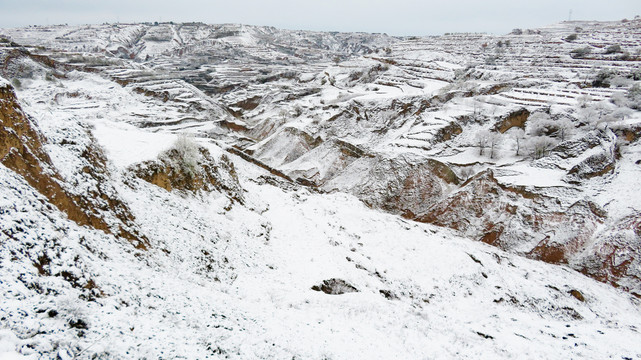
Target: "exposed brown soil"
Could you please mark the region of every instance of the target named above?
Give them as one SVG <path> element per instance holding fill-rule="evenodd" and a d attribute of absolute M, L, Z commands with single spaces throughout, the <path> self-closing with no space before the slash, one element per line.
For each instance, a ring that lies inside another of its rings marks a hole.
<path fill-rule="evenodd" d="M 184 159 L 184 155 L 176 149 L 171 149 L 162 154 L 158 160 L 147 161 L 133 166 L 130 170 L 138 177 L 168 191 L 177 190 L 195 193 L 199 191 L 218 191 L 227 194 L 231 201 L 242 204 L 244 200 L 233 163 L 224 155 L 218 163 L 214 160 L 207 149 L 201 147 L 197 149 L 199 159 L 191 164 Z"/>
<path fill-rule="evenodd" d="M 424 214 L 417 216 L 414 220 L 451 228 L 465 233 L 491 245 L 507 250 L 521 249 L 526 256 L 554 264 L 564 264 L 582 252 L 597 227 L 604 222 L 607 216 L 599 207 L 589 201 L 581 200 L 567 208 L 563 208 L 552 198 L 529 191 L 522 187 L 500 184 L 494 177 L 491 170 L 477 174 L 462 185 L 461 189 L 433 206 Z M 542 240 L 537 240 L 537 234 L 550 234 Z M 532 244 L 529 250 L 523 250 L 523 246 L 528 243 Z"/>
<path fill-rule="evenodd" d="M 510 113 L 507 117 L 503 119 L 498 123 L 496 124 L 495 129 L 501 133 L 505 133 L 508 130 L 514 127 L 524 128 L 527 120 L 530 114 L 529 110 L 521 109 L 514 112 Z"/>
<path fill-rule="evenodd" d="M 447 126 L 442 128 L 438 130 L 438 132 L 434 135 L 433 142 L 443 142 L 448 141 L 454 138 L 462 133 L 463 131 L 462 127 L 458 124 L 453 122 Z"/>
<path fill-rule="evenodd" d="M 32 186 L 43 195 L 55 206 L 67 215 L 69 219 L 81 226 L 88 226 L 130 240 L 137 248 L 146 249 L 148 244 L 146 238 L 137 232 L 134 225 L 134 218 L 124 203 L 103 192 L 98 188 L 92 193 L 79 195 L 71 193 L 65 189 L 64 183 L 42 146 L 47 141 L 20 108 L 13 90 L 9 86 L 0 88 L 0 162 L 23 177 Z M 106 161 L 97 147 L 91 145 L 82 155 L 96 168 L 97 177 L 99 172 L 106 173 Z M 121 221 L 121 225 L 116 229 L 105 222 L 104 218 L 100 215 L 100 211 L 108 211 L 112 213 Z M 101 209 L 99 204 L 104 204 Z"/>

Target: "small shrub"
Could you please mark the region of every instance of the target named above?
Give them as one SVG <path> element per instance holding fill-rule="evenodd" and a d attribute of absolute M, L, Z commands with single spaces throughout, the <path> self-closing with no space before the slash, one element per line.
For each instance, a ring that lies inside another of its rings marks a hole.
<path fill-rule="evenodd" d="M 538 137 L 528 138 L 528 147 L 530 148 L 531 156 L 535 159 L 539 159 L 547 155 L 552 148 L 556 145 L 556 142 L 551 138 L 547 136 L 536 136 Z"/>
<path fill-rule="evenodd" d="M 359 79 L 364 75 L 363 71 L 354 71 L 356 72 L 352 72 L 349 76 L 349 80 L 351 81 L 355 81 Z"/>
<path fill-rule="evenodd" d="M 630 108 L 638 110 L 641 110 L 641 86 L 638 84 L 636 84 L 628 91 L 627 96 L 629 103 Z"/>
<path fill-rule="evenodd" d="M 575 33 L 576 34 L 571 34 L 566 37 L 565 40 L 569 42 L 571 42 L 577 39 L 578 37 L 579 36 Z"/>
<path fill-rule="evenodd" d="M 633 84 L 632 80 L 626 77 L 620 76 L 614 76 L 610 82 L 611 87 L 619 87 L 617 88 L 627 87 Z"/>
<path fill-rule="evenodd" d="M 616 44 L 614 45 L 608 46 L 605 51 L 605 54 L 609 54 L 620 53 L 622 52 L 622 49 L 620 45 Z"/>
<path fill-rule="evenodd" d="M 585 46 L 587 47 L 579 48 L 575 49 L 570 52 L 571 57 L 574 58 L 583 58 L 590 54 L 592 51 L 592 50 L 589 46 Z"/>
<path fill-rule="evenodd" d="M 18 78 L 14 78 L 13 80 L 12 78 L 12 84 L 14 88 L 19 89 L 22 87 L 22 83 L 21 82 Z"/>
<path fill-rule="evenodd" d="M 607 70 L 601 70 L 597 75 L 595 79 L 593 80 L 592 85 L 594 87 L 609 88 L 611 84 L 610 83 L 614 75 L 613 73 Z"/>
<path fill-rule="evenodd" d="M 487 57 L 486 57 L 484 61 L 486 65 L 496 65 L 498 58 L 499 57 L 491 55 Z"/>
<path fill-rule="evenodd" d="M 631 59 L 631 57 L 629 53 L 627 52 L 623 52 L 622 54 L 617 56 L 616 59 L 617 60 L 622 61 L 626 61 Z"/>
<path fill-rule="evenodd" d="M 519 28 L 516 28 L 512 30 L 511 34 L 516 35 L 521 35 L 523 34 L 523 30 Z"/>
<path fill-rule="evenodd" d="M 181 134 L 176 140 L 173 145 L 173 149 L 177 151 L 180 157 L 181 162 L 181 166 L 186 173 L 192 174 L 197 167 L 200 156 L 199 147 L 197 143 L 191 138 L 185 135 Z"/>

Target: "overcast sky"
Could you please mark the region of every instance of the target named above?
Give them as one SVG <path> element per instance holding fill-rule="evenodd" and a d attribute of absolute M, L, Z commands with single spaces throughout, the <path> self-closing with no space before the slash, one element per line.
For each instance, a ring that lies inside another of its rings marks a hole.
<path fill-rule="evenodd" d="M 435 35 L 447 32 L 485 32 L 499 34 L 507 33 L 515 28 L 533 28 L 567 20 L 572 10 L 572 20 L 619 20 L 625 18 L 631 19 L 641 14 L 641 0 L 478 0 L 327 0 L 323 1 L 285 0 L 99 0 L 0 0 L 0 27 L 13 27 L 39 24 L 43 25 L 64 23 L 75 24 L 146 21 L 199 21 L 207 23 L 237 23 L 272 26 L 289 29 L 378 32 L 393 35 Z"/>

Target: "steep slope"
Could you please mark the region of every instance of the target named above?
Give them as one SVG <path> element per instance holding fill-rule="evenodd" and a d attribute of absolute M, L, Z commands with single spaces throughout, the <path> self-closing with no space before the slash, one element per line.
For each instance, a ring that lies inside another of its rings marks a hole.
<path fill-rule="evenodd" d="M 137 230 L 134 219 L 129 210 L 115 194 L 113 188 L 104 182 L 107 177 L 105 159 L 91 138 L 83 144 L 71 144 L 78 155 L 77 161 L 84 167 L 76 169 L 82 172 L 67 184 L 57 171 L 44 148 L 46 141 L 23 112 L 16 98 L 12 88 L 6 81 L 0 84 L 0 118 L 1 122 L 0 137 L 1 142 L 0 157 L 2 164 L 25 178 L 27 182 L 41 193 L 54 205 L 79 225 L 86 225 L 127 238 L 137 247 L 145 248 L 146 239 Z M 84 183 L 84 188 L 78 192 L 79 181 Z"/>

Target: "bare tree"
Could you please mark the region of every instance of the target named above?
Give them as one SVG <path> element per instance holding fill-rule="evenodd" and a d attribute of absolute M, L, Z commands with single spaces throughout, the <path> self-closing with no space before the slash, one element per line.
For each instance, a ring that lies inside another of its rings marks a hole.
<path fill-rule="evenodd" d="M 494 160 L 495 154 L 495 150 L 501 142 L 502 142 L 503 138 L 501 134 L 497 132 L 493 132 L 489 134 L 488 141 L 490 148 L 490 158 Z"/>
<path fill-rule="evenodd" d="M 556 144 L 554 140 L 547 136 L 539 136 L 533 137 L 528 139 L 528 146 L 531 150 L 531 153 L 534 159 L 538 159 L 546 155 L 552 147 Z"/>
<path fill-rule="evenodd" d="M 595 109 L 591 106 L 586 106 L 581 108 L 577 111 L 577 115 L 580 121 L 590 124 L 594 122 L 598 115 Z"/>
<path fill-rule="evenodd" d="M 475 137 L 478 144 L 479 150 L 479 155 L 483 155 L 484 154 L 484 150 L 488 143 L 490 135 L 490 132 L 487 130 L 481 130 L 477 132 L 476 137 Z"/>
<path fill-rule="evenodd" d="M 529 116 L 526 126 L 526 133 L 531 136 L 535 136 L 548 135 L 548 133 L 552 123 L 550 116 L 544 112 L 535 112 Z"/>
<path fill-rule="evenodd" d="M 565 141 L 566 137 L 571 133 L 574 128 L 574 124 L 573 123 L 570 119 L 566 117 L 563 117 L 553 122 L 556 129 L 555 136 L 560 139 L 561 142 Z"/>
<path fill-rule="evenodd" d="M 627 108 L 622 107 L 615 110 L 611 113 L 611 116 L 618 120 L 625 120 L 626 117 L 628 117 L 634 113 L 628 108 Z"/>
<path fill-rule="evenodd" d="M 593 100 L 593 98 L 589 95 L 582 95 L 578 97 L 577 98 L 577 102 L 579 107 L 582 108 L 586 108 Z"/>
<path fill-rule="evenodd" d="M 595 109 L 598 115 L 598 120 L 600 121 L 606 115 L 610 113 L 610 105 L 607 101 L 603 100 L 603 101 L 596 102 L 594 105 L 594 109 Z"/>
<path fill-rule="evenodd" d="M 596 129 L 600 124 L 605 122 L 607 128 L 607 122 L 613 121 L 613 117 L 609 115 L 612 113 L 612 105 L 607 101 L 603 100 L 591 104 L 586 107 L 579 112 L 579 116 L 589 124 L 593 125 Z"/>
<path fill-rule="evenodd" d="M 474 176 L 474 169 L 471 167 L 466 167 L 461 170 L 461 178 L 465 180 L 469 179 L 473 174 Z"/>
<path fill-rule="evenodd" d="M 509 130 L 510 134 L 511 137 L 515 140 L 515 144 L 516 156 L 520 156 L 520 151 L 522 144 L 525 139 L 525 132 L 522 128 L 515 127 Z"/>
<path fill-rule="evenodd" d="M 631 87 L 626 95 L 629 101 L 629 105 L 628 106 L 633 109 L 640 110 L 641 110 L 641 87 L 639 84 L 635 84 L 632 88 Z"/>
<path fill-rule="evenodd" d="M 613 94 L 610 99 L 610 102 L 617 106 L 622 107 L 627 106 L 628 104 L 628 100 L 624 93 L 619 92 Z"/>

